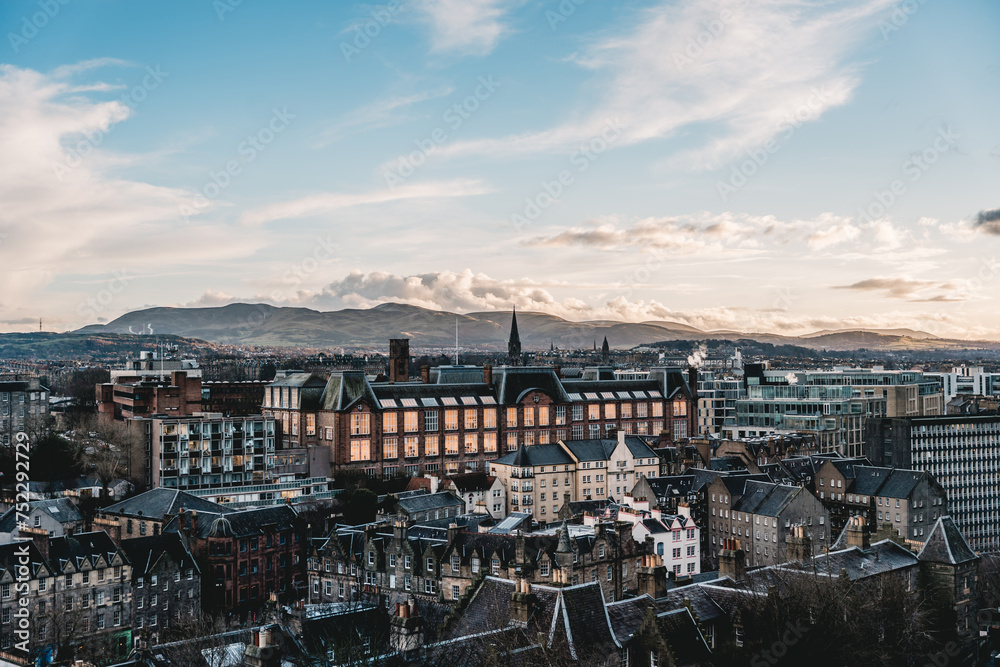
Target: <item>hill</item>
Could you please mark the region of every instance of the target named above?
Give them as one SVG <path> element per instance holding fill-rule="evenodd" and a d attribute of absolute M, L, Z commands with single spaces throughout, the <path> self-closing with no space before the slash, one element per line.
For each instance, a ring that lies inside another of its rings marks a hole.
<path fill-rule="evenodd" d="M 83 327 L 76 334 L 128 334 L 132 332 L 150 332 L 243 346 L 383 348 L 389 338 L 408 337 L 414 347 L 453 347 L 457 321 L 460 344 L 464 347 L 505 349 L 510 323 L 510 313 L 498 311 L 458 314 L 395 303 L 383 304 L 370 309 L 349 309 L 325 312 L 309 309 L 238 303 L 220 307 L 200 308 L 151 308 L 128 313 L 107 324 Z M 863 348 L 875 350 L 976 349 L 1000 349 L 1000 343 L 943 339 L 921 332 L 908 330 L 874 331 L 823 331 L 799 337 L 731 331 L 701 331 L 691 326 L 670 322 L 644 322 L 636 323 L 605 321 L 575 322 L 544 313 L 518 312 L 519 331 L 524 349 L 542 350 L 554 345 L 560 348 L 577 349 L 600 345 L 606 335 L 612 348 L 624 349 L 660 341 L 717 339 L 734 341 L 745 339 L 777 345 L 798 345 L 814 349 L 844 351 Z"/>

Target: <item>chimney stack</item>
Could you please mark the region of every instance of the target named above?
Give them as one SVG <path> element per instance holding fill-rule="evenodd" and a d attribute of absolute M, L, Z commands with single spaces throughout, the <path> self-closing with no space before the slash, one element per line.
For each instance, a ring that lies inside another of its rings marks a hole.
<path fill-rule="evenodd" d="M 456 537 L 459 532 L 459 527 L 456 523 L 452 523 L 448 525 L 447 532 L 447 538 L 448 544 L 454 543 Z"/>
<path fill-rule="evenodd" d="M 409 339 L 390 339 L 389 382 L 407 382 L 409 379 Z"/>
<path fill-rule="evenodd" d="M 40 528 L 36 528 L 32 526 L 24 526 L 18 530 L 20 537 L 32 539 L 37 549 L 46 560 L 49 558 L 50 537 L 47 530 Z"/>
<path fill-rule="evenodd" d="M 719 578 L 728 577 L 738 583 L 745 581 L 746 575 L 745 554 L 742 549 L 739 540 L 728 538 L 722 541 L 722 548 L 719 553 Z"/>
<path fill-rule="evenodd" d="M 865 518 L 860 516 L 850 517 L 847 526 L 847 543 L 849 547 L 857 547 L 863 550 L 870 549 L 870 536 Z"/>
<path fill-rule="evenodd" d="M 642 564 L 638 569 L 637 573 L 638 595 L 649 595 L 653 600 L 665 596 L 667 588 L 667 571 L 662 562 L 662 558 L 655 554 L 647 554 L 642 557 Z"/>
<path fill-rule="evenodd" d="M 554 371 L 557 378 L 562 379 L 562 376 L 561 365 L 558 364 L 554 366 Z"/>
<path fill-rule="evenodd" d="M 488 385 L 492 385 L 492 367 L 489 363 L 483 366 L 484 383 Z"/>
<path fill-rule="evenodd" d="M 512 595 L 511 600 L 511 620 L 523 627 L 527 626 L 535 609 L 537 602 L 537 598 L 532 591 L 530 582 L 522 577 L 515 579 L 515 591 Z"/>
<path fill-rule="evenodd" d="M 423 365 L 420 370 L 421 374 L 421 381 L 425 384 L 430 384 L 430 367 L 427 365 Z"/>
<path fill-rule="evenodd" d="M 415 601 L 410 601 L 396 604 L 395 612 L 390 622 L 390 644 L 392 649 L 400 653 L 407 653 L 420 649 L 423 644 L 423 621 L 417 612 Z"/>

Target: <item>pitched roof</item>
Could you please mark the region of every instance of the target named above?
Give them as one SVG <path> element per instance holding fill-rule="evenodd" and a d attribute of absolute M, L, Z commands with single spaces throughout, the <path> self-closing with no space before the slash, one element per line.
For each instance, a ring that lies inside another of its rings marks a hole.
<path fill-rule="evenodd" d="M 893 469 L 883 485 L 876 495 L 884 497 L 905 499 L 909 498 L 915 488 L 927 473 L 920 471 L 900 469 Z"/>
<path fill-rule="evenodd" d="M 85 519 L 75 504 L 67 498 L 58 498 L 45 500 L 32 501 L 28 503 L 28 513 L 22 513 L 26 516 L 37 509 L 47 514 L 60 523 L 71 523 L 80 522 Z M 11 507 L 0 519 L 0 533 L 12 533 L 17 527 L 17 516 L 16 507 Z"/>
<path fill-rule="evenodd" d="M 631 639 L 641 626 L 647 610 L 654 602 L 647 594 L 639 597 L 608 603 L 606 607 L 611 626 L 619 643 L 623 645 Z"/>
<path fill-rule="evenodd" d="M 855 479 L 852 488 L 853 493 L 866 496 L 876 496 L 892 472 L 892 468 L 869 466 L 857 466 L 855 469 Z"/>
<path fill-rule="evenodd" d="M 62 536 L 50 538 L 48 555 L 47 559 L 54 569 L 61 572 L 64 568 L 66 563 L 72 563 L 76 569 L 80 569 L 84 561 L 89 562 L 93 568 L 101 557 L 109 564 L 115 555 L 120 553 L 124 556 L 105 531 L 82 533 L 71 536 Z"/>
<path fill-rule="evenodd" d="M 290 504 L 276 506 L 256 508 L 234 511 L 229 513 L 211 512 L 186 512 L 175 517 L 165 524 L 162 532 L 179 532 L 181 520 L 185 530 L 198 537 L 246 537 L 265 534 L 267 528 L 273 525 L 276 530 L 285 530 L 293 527 L 297 512 Z M 197 529 L 193 526 L 197 520 Z"/>
<path fill-rule="evenodd" d="M 510 453 L 492 462 L 491 465 L 507 465 L 517 467 L 529 467 L 547 465 L 568 465 L 573 463 L 572 459 L 558 443 L 523 446 L 517 451 Z"/>
<path fill-rule="evenodd" d="M 561 382 L 552 367 L 520 367 L 502 366 L 493 371 L 493 383 L 496 389 L 497 399 L 500 404 L 511 405 L 518 403 L 525 393 L 532 390 L 538 390 L 549 396 L 557 403 L 569 403 L 570 399 Z"/>
<path fill-rule="evenodd" d="M 946 515 L 938 519 L 918 556 L 919 560 L 956 565 L 980 558 L 971 548 L 952 518 Z"/>
<path fill-rule="evenodd" d="M 178 533 L 166 533 L 158 535 L 123 540 L 120 545 L 133 567 L 132 571 L 133 579 L 144 576 L 154 567 L 164 553 L 175 563 L 180 572 L 189 569 L 201 573 L 193 557 Z"/>
<path fill-rule="evenodd" d="M 431 494 L 419 494 L 404 498 L 402 498 L 397 501 L 399 509 L 407 514 L 456 506 L 460 506 L 464 507 L 464 501 L 449 491 Z"/>
<path fill-rule="evenodd" d="M 101 513 L 163 520 L 166 515 L 177 515 L 182 510 L 222 514 L 236 511 L 229 508 L 176 489 L 156 488 L 102 509 Z"/>
<path fill-rule="evenodd" d="M 549 641 L 551 645 L 556 637 L 564 634 L 572 659 L 593 661 L 599 656 L 607 656 L 621 646 L 612 629 L 610 620 L 604 601 L 602 588 L 598 582 L 589 582 L 560 589 L 549 635 Z"/>

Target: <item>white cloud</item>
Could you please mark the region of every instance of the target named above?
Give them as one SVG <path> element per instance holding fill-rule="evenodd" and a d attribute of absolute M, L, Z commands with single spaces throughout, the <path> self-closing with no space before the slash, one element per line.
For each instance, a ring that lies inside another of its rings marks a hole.
<path fill-rule="evenodd" d="M 846 103 L 860 80 L 850 58 L 858 42 L 875 31 L 877 13 L 894 5 L 896 0 L 851 0 L 835 3 L 805 3 L 798 0 L 763 0 L 750 4 L 737 0 L 712 3 L 693 0 L 665 1 L 640 12 L 630 29 L 619 35 L 601 40 L 576 59 L 579 64 L 594 71 L 601 99 L 587 102 L 589 111 L 550 129 L 499 138 L 458 142 L 442 149 L 444 154 L 514 155 L 567 150 L 600 134 L 608 121 L 615 120 L 627 127 L 618 143 L 625 145 L 667 137 L 686 127 L 710 133 L 701 146 L 678 157 L 689 167 L 712 167 L 801 124 L 819 118 L 826 110 Z"/>
<path fill-rule="evenodd" d="M 209 292 L 190 305 L 221 305 L 234 302 L 265 302 L 280 306 L 301 306 L 324 311 L 345 308 L 369 308 L 385 303 L 400 303 L 449 312 L 505 311 L 515 307 L 521 311 L 538 311 L 575 321 L 609 320 L 634 322 L 653 321 L 679 322 L 706 331 L 728 331 L 800 335 L 826 329 L 877 329 L 908 328 L 928 330 L 935 334 L 966 338 L 974 336 L 997 337 L 997 332 L 984 329 L 969 330 L 962 316 L 938 311 L 889 311 L 867 316 L 839 316 L 802 313 L 795 314 L 779 308 L 757 309 L 738 305 L 711 307 L 673 308 L 655 299 L 633 299 L 633 292 L 642 285 L 609 284 L 586 286 L 539 282 L 529 279 L 500 279 L 466 269 L 458 272 L 444 271 L 404 275 L 382 272 L 354 271 L 316 291 L 301 290 L 294 296 L 280 302 L 260 295 L 252 298 L 239 298 Z M 603 296 L 587 300 L 576 297 L 558 298 L 554 291 L 593 292 L 600 286 Z"/>
<path fill-rule="evenodd" d="M 59 310 L 65 318 L 76 313 L 79 300 L 91 293 L 43 292 L 57 277 L 69 274 L 110 276 L 112 271 L 150 266 L 160 262 L 187 264 L 210 258 L 222 259 L 253 250 L 256 241 L 247 236 L 233 238 L 222 229 L 203 225 L 191 225 L 180 238 L 176 232 L 180 205 L 191 196 L 183 190 L 112 176 L 110 166 L 136 164 L 143 156 L 114 155 L 104 147 L 108 133 L 131 116 L 132 110 L 121 101 L 99 101 L 85 93 L 110 89 L 98 81 L 76 82 L 72 77 L 85 75 L 97 67 L 120 65 L 121 61 L 102 59 L 61 67 L 49 74 L 0 64 L 0 152 L 5 156 L 0 165 L 0 255 L 5 270 L 0 274 L 0 290 L 5 296 L 1 314 L 15 319 Z M 177 244 L 183 240 L 186 251 L 177 254 Z"/>
<path fill-rule="evenodd" d="M 482 56 L 491 53 L 500 41 L 510 30 L 505 20 L 508 13 L 520 3 L 509 0 L 417 0 L 416 6 L 430 24 L 432 32 L 432 50 L 436 52 L 457 52 L 463 54 Z"/>

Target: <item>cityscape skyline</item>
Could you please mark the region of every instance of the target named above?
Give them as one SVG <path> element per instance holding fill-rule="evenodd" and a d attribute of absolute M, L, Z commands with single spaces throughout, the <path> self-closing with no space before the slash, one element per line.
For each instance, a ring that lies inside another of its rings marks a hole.
<path fill-rule="evenodd" d="M 541 311 L 571 320 L 672 321 L 700 328 L 797 335 L 827 329 L 916 329 L 953 338 L 1000 340 L 995 298 L 1000 271 L 994 248 L 1000 229 L 1000 130 L 993 121 L 1000 54 L 994 35 L 1000 8 L 984 0 L 961 4 L 868 0 L 804 3 L 783 0 L 637 3 L 446 1 L 264 7 L 224 0 L 190 7 L 56 5 L 47 15 L 37 2 L 10 2 L 1 9 L 5 38 L 0 57 L 0 144 L 8 158 L 0 170 L 0 258 L 4 263 L 0 330 L 71 330 L 149 306 L 210 306 L 249 301 L 330 311 L 395 302 L 462 313 L 491 310 Z"/>

